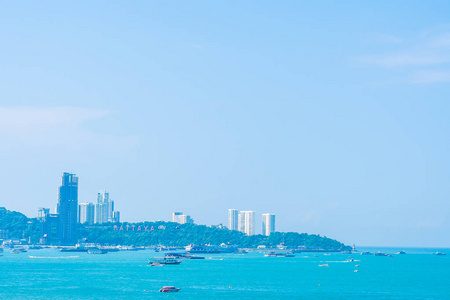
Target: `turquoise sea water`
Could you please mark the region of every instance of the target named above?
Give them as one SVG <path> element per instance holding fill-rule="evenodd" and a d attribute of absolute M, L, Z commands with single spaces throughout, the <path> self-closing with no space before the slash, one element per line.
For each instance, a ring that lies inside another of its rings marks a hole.
<path fill-rule="evenodd" d="M 101 255 L 92 255 L 85 253 L 61 253 L 54 249 L 30 250 L 26 253 L 13 254 L 6 250 L 0 258 L 0 299 L 160 299 L 165 298 L 192 299 L 444 299 L 450 299 L 450 249 L 397 249 L 365 248 L 360 250 L 378 251 L 394 253 L 400 250 L 406 250 L 408 254 L 389 257 L 364 256 L 359 254 L 314 254 L 297 254 L 294 258 L 282 257 L 264 257 L 264 253 L 253 252 L 243 255 L 234 254 L 206 255 L 206 260 L 185 260 L 177 266 L 150 267 L 147 263 L 149 258 L 163 255 L 149 250 L 134 252 L 120 252 Z M 174 285 L 182 289 L 179 293 L 166 294 L 157 292 L 163 285 Z M 447 252 L 446 256 L 430 255 L 434 251 Z M 346 260 L 351 256 L 356 261 L 350 262 Z M 330 267 L 318 267 L 327 263 Z"/>

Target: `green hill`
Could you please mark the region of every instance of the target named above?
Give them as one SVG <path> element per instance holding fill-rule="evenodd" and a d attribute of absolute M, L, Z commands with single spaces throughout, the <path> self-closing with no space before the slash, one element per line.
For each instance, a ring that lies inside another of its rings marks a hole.
<path fill-rule="evenodd" d="M 259 235 L 247 236 L 241 232 L 217 228 L 212 228 L 204 225 L 186 224 L 182 225 L 170 222 L 145 222 L 141 223 L 128 223 L 95 225 L 79 224 L 78 233 L 79 239 L 84 239 L 88 242 L 113 245 L 125 245 L 146 246 L 151 245 L 184 246 L 191 244 L 207 244 L 218 245 L 222 243 L 236 245 L 243 247 L 254 248 L 260 245 L 275 246 L 283 243 L 288 246 L 304 246 L 314 248 L 341 250 L 350 250 L 349 246 L 329 238 L 304 233 L 286 232 L 288 233 L 276 232 L 268 236 Z M 21 213 L 0 208 L 0 229 L 9 231 L 9 237 L 15 239 L 30 238 L 32 243 L 38 243 L 40 236 L 40 222 L 35 218 L 28 218 Z"/>

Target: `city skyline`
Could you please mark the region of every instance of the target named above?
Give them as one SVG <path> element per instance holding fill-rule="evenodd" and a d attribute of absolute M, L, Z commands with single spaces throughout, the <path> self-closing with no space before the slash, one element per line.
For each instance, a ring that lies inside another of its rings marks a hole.
<path fill-rule="evenodd" d="M 0 206 L 35 217 L 38 207 L 48 207 L 54 212 L 56 190 L 62 170 L 83 177 L 78 196 L 78 203 L 94 202 L 100 188 L 109 191 L 119 203 L 122 220 L 131 221 L 169 219 L 174 209 L 193 215 L 198 224 L 227 223 L 225 212 L 230 208 L 254 209 L 256 218 L 267 212 L 276 213 L 276 231 L 313 233 L 332 237 L 347 244 L 414 247 L 450 246 L 443 237 L 450 231 L 449 141 L 445 138 L 450 130 L 450 104 L 446 96 L 450 91 L 448 1 L 433 1 L 425 5 L 418 1 L 329 2 L 288 1 L 281 3 L 266 1 L 261 3 L 197 2 L 117 2 L 104 9 L 104 3 L 92 2 L 84 9 L 78 9 L 80 3 L 64 2 L 48 6 L 37 2 L 21 3 L 9 1 L 2 4 L 0 91 L 0 150 L 2 157 Z M 262 232 L 257 220 L 255 231 Z"/>

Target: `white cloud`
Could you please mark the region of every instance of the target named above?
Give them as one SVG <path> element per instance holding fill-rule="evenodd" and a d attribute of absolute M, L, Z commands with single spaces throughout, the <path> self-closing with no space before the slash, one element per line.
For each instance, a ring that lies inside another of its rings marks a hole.
<path fill-rule="evenodd" d="M 385 55 L 377 55 L 365 56 L 358 58 L 359 61 L 364 63 L 377 65 L 390 68 L 392 67 L 413 66 L 421 66 L 438 65 L 443 63 L 450 62 L 450 55 L 437 54 L 425 53 L 399 53 L 401 54 Z"/>
<path fill-rule="evenodd" d="M 450 82 L 450 71 L 438 70 L 422 70 L 415 72 L 412 76 L 411 81 L 414 83 L 427 83 L 446 82 Z"/>
<path fill-rule="evenodd" d="M 416 84 L 421 83 L 449 82 L 449 77 L 448 64 L 450 64 L 450 29 L 446 27 L 444 32 L 441 27 L 438 31 L 430 31 L 419 34 L 413 39 L 405 40 L 394 36 L 384 35 L 378 36 L 378 38 L 387 42 L 391 39 L 392 44 L 402 41 L 399 49 L 398 45 L 394 48 L 391 46 L 392 50 L 383 49 L 384 54 L 373 54 L 361 56 L 356 59 L 360 63 L 377 66 L 388 69 L 395 69 L 397 78 L 399 72 L 403 72 L 403 76 L 407 79 L 407 82 Z M 428 70 L 431 66 L 434 70 Z"/>
<path fill-rule="evenodd" d="M 103 121 L 102 119 L 112 113 L 102 109 L 71 107 L 54 107 L 46 108 L 24 107 L 0 107 L 0 144 L 2 144 L 1 151 L 11 151 L 18 148 L 25 147 L 29 147 L 41 149 L 70 149 L 70 151 L 86 152 L 119 151 L 135 144 L 137 140 L 133 137 L 125 136 L 118 136 L 114 132 L 100 133 L 95 132 L 89 125 L 88 121 L 96 120 Z"/>
<path fill-rule="evenodd" d="M 87 108 L 67 107 L 40 108 L 22 107 L 16 107 L 8 108 L 0 107 L 0 133 L 2 133 L 19 137 L 28 137 L 47 131 L 57 129 L 58 127 L 71 126 L 77 126 L 84 121 L 101 118 L 110 113 L 104 110 Z"/>

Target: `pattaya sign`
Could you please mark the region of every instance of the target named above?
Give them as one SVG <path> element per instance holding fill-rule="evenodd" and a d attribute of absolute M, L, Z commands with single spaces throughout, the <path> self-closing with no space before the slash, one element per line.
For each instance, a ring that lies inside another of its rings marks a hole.
<path fill-rule="evenodd" d="M 128 225 L 122 226 L 124 225 L 118 226 L 119 225 L 114 225 L 113 230 L 116 231 L 126 231 L 145 232 L 153 231 L 155 230 L 154 226 L 148 227 L 150 226 L 144 226 Z M 165 230 L 166 227 L 162 225 L 161 225 L 156 228 L 160 230 Z"/>

